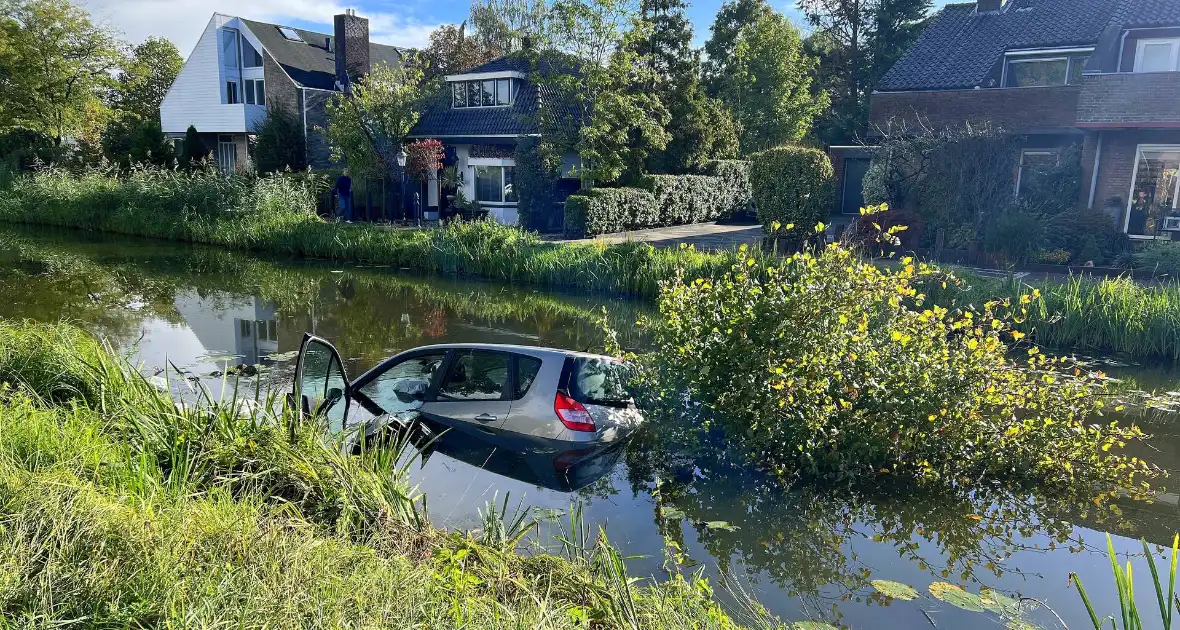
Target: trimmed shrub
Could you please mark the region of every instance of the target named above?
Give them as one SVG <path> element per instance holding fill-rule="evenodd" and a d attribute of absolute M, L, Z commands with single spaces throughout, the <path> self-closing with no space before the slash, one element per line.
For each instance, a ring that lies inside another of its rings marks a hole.
<path fill-rule="evenodd" d="M 702 175 L 648 175 L 642 179 L 641 186 L 655 195 L 658 212 L 658 226 L 680 225 L 715 220 L 727 204 L 723 180 L 717 177 Z"/>
<path fill-rule="evenodd" d="M 721 220 L 730 219 L 739 216 L 754 216 L 754 209 L 750 179 L 751 162 L 743 160 L 715 160 L 706 164 L 704 168 L 704 174 L 721 178 L 726 201 L 717 218 Z"/>
<path fill-rule="evenodd" d="M 658 224 L 659 212 L 655 195 L 645 190 L 634 188 L 598 188 L 584 191 L 567 199 L 564 223 L 564 235 L 568 238 L 582 238 L 632 229 L 651 227 Z"/>
<path fill-rule="evenodd" d="M 1092 260 L 1098 266 L 1112 263 L 1119 255 L 1127 251 L 1129 242 L 1127 237 L 1108 214 L 1099 210 L 1079 209 L 1062 212 L 1049 218 L 1044 240 L 1044 247 L 1049 250 L 1058 249 L 1066 250 L 1071 253 L 1070 262 L 1080 265 Z"/>
<path fill-rule="evenodd" d="M 783 146 L 762 151 L 753 156 L 750 172 L 750 183 L 759 221 L 768 226 L 777 221 L 783 225 L 794 224 L 796 232 L 807 233 L 830 212 L 833 201 L 833 189 L 834 173 L 830 160 L 824 152 L 817 149 L 793 146 Z"/>

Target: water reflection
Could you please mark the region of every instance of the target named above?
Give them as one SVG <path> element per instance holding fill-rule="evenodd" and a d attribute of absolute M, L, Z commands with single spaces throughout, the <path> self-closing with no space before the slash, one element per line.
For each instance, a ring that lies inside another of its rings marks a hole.
<path fill-rule="evenodd" d="M 577 453 L 472 430 L 447 432 L 433 444 L 419 442 L 421 457 L 412 474 L 437 524 L 478 528 L 480 509 L 497 495 L 525 501 L 543 521 L 537 542 L 552 541 L 572 503 L 581 504 L 587 524 L 604 526 L 625 554 L 636 556 L 631 565 L 637 575 L 659 575 L 664 539 L 675 541 L 713 577 L 730 576 L 744 583 L 774 612 L 790 619 L 822 617 L 858 628 L 929 628 L 928 613 L 940 627 L 993 628 L 1005 623 L 996 615 L 964 612 L 926 596 L 929 583 L 942 581 L 1034 597 L 1052 606 L 1074 628 L 1089 623 L 1065 576 L 1076 570 L 1091 588 L 1099 610 L 1115 611 L 1103 532 L 1114 532 L 1118 551 L 1139 553 L 1137 537 L 1168 545 L 1179 522 L 1176 495 L 1168 494 L 1151 503 L 1086 496 L 1048 496 L 1034 491 L 1015 492 L 974 479 L 941 491 L 900 486 L 868 488 L 801 484 L 788 488 L 726 460 L 723 441 L 705 453 L 681 446 L 676 434 L 649 428 L 618 449 Z M 350 376 L 401 350 L 430 342 L 504 342 L 581 349 L 602 347 L 596 320 L 604 309 L 629 346 L 644 344 L 632 325 L 644 306 L 603 296 L 571 296 L 523 288 L 404 275 L 396 270 L 263 260 L 216 250 L 70 234 L 0 232 L 0 317 L 55 321 L 65 316 L 110 339 L 154 372 L 171 362 L 213 386 L 236 366 L 260 364 L 264 383 L 289 387 L 290 361 L 305 331 L 327 338 L 341 350 Z M 1171 420 L 1159 419 L 1147 429 L 1157 434 L 1143 455 L 1171 470 L 1180 460 L 1180 434 Z M 913 602 L 889 601 L 873 591 L 870 581 L 883 578 L 911 584 L 924 596 Z M 1152 382 L 1174 390 L 1175 375 L 1156 372 Z M 1044 628 L 1056 626 L 1048 612 L 1027 613 Z M 1144 601 L 1154 601 L 1150 586 L 1140 581 Z"/>

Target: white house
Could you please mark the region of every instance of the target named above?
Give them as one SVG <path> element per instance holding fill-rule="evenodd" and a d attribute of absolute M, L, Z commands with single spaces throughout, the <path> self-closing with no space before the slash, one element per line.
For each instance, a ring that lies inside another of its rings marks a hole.
<path fill-rule="evenodd" d="M 403 53 L 394 47 L 370 43 L 368 21 L 350 12 L 334 17 L 334 35 L 330 35 L 215 13 L 161 104 L 161 126 L 166 135 L 182 139 L 190 125 L 196 128 L 207 148 L 214 153 L 223 170 L 232 170 L 247 164 L 249 139 L 270 108 L 284 108 L 301 120 L 306 139 L 308 163 L 318 167 L 330 164 L 328 146 L 315 128 L 326 123 L 324 107 L 330 95 L 369 71 L 374 63 L 401 64 Z"/>

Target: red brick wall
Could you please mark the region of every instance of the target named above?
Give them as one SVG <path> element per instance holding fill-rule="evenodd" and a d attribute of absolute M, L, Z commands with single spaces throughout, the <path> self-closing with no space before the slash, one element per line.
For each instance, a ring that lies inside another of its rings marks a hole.
<path fill-rule="evenodd" d="M 1070 128 L 1074 126 L 1080 86 L 1057 86 L 1051 87 L 875 93 L 871 98 L 870 121 L 874 126 L 883 129 L 903 123 L 912 129 L 919 120 L 934 128 L 962 126 L 965 122 L 991 122 L 1014 132 Z"/>
<path fill-rule="evenodd" d="M 1094 209 L 1103 209 L 1107 204 L 1107 200 L 1115 196 L 1119 197 L 1124 208 L 1130 191 L 1137 149 L 1138 144 L 1180 144 L 1180 130 L 1103 130 L 1102 135 L 1102 148 L 1097 186 L 1095 192 Z M 1088 201 L 1093 169 L 1098 131 L 1087 136 L 1082 155 L 1084 200 Z"/>
<path fill-rule="evenodd" d="M 1180 126 L 1180 72 L 1159 73 L 1129 73 L 1086 76 L 1078 103 L 1077 119 L 1080 126 L 1116 123 L 1171 123 Z"/>

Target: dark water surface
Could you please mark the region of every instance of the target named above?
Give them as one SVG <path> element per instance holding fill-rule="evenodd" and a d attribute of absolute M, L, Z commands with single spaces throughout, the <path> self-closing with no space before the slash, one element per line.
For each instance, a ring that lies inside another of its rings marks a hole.
<path fill-rule="evenodd" d="M 856 628 L 997 628 L 1016 623 L 1001 613 L 963 611 L 928 595 L 928 584 L 948 581 L 976 594 L 986 587 L 1012 597 L 1034 597 L 1051 607 L 1075 630 L 1090 624 L 1076 593 L 1066 584 L 1070 571 L 1081 575 L 1100 613 L 1117 611 L 1104 538 L 1109 531 L 1119 552 L 1142 553 L 1137 538 L 1168 546 L 1180 523 L 1176 494 L 1164 494 L 1152 503 L 1127 500 L 1100 508 L 1087 497 L 1068 499 L 1016 495 L 997 488 L 973 488 L 941 493 L 796 486 L 788 489 L 722 461 L 691 460 L 648 431 L 616 450 L 571 468 L 565 454 L 514 453 L 505 445 L 460 435 L 413 469 L 435 523 L 462 528 L 480 527 L 480 512 L 492 498 L 522 500 L 541 521 L 542 539 L 551 539 L 576 503 L 590 526 L 604 526 L 612 542 L 633 558 L 632 572 L 644 576 L 660 574 L 665 538 L 679 543 L 690 562 L 703 567 L 717 585 L 723 573 L 784 619 L 822 619 Z M 306 330 L 329 339 L 341 349 L 352 376 L 399 350 L 429 343 L 478 341 L 544 345 L 582 350 L 602 348 L 596 320 L 604 311 L 629 346 L 643 346 L 632 322 L 649 306 L 608 296 L 570 295 L 517 286 L 423 277 L 394 269 L 259 259 L 218 250 L 82 234 L 4 228 L 0 230 L 0 318 L 72 319 L 131 354 L 149 375 L 160 373 L 170 362 L 216 392 L 222 388 L 221 373 L 240 364 L 264 366 L 258 378 L 241 381 L 250 387 L 281 386 L 290 376 L 290 359 Z M 1180 468 L 1180 432 L 1173 423 L 1159 422 L 1147 427 L 1155 436 L 1143 455 L 1167 469 Z M 888 601 L 869 584 L 882 579 L 910 584 L 923 595 L 915 601 Z M 1175 389 L 1180 378 L 1170 372 L 1122 367 L 1119 372 L 1160 389 Z M 1134 556 L 1141 610 L 1156 609 L 1144 559 Z M 1051 613 L 1040 609 L 1023 612 L 1024 621 L 1046 628 L 1060 627 Z"/>

